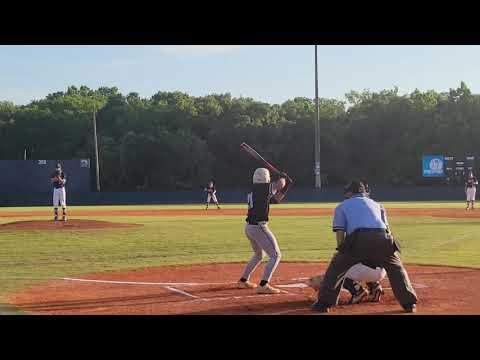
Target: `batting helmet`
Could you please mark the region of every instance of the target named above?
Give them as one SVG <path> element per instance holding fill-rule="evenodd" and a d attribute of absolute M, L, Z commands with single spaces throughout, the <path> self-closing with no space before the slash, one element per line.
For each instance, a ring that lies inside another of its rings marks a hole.
<path fill-rule="evenodd" d="M 263 183 L 270 183 L 270 173 L 268 169 L 264 168 L 257 168 L 254 173 L 253 176 L 253 182 L 254 184 Z"/>

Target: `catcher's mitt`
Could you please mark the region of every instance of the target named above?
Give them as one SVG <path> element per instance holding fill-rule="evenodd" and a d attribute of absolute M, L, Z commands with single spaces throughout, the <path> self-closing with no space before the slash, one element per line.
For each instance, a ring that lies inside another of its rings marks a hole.
<path fill-rule="evenodd" d="M 317 292 L 320 288 L 324 278 L 324 275 L 320 275 L 312 277 L 306 281 L 308 286 L 313 288 Z"/>

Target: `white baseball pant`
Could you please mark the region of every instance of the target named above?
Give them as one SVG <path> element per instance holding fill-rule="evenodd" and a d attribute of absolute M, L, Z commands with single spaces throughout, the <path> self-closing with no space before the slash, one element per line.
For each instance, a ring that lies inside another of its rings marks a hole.
<path fill-rule="evenodd" d="M 66 208 L 66 193 L 65 188 L 54 188 L 53 195 L 53 207 L 56 208 L 60 205 L 62 208 Z"/>
<path fill-rule="evenodd" d="M 214 194 L 209 193 L 207 196 L 207 203 L 210 203 L 211 199 L 214 203 L 218 203 L 218 201 L 216 195 Z"/>
<path fill-rule="evenodd" d="M 346 277 L 358 282 L 378 282 L 384 279 L 386 275 L 386 272 L 384 268 L 377 267 L 376 270 L 361 263 L 357 263 L 350 268 L 347 272 L 345 276 Z"/>
<path fill-rule="evenodd" d="M 470 187 L 466 189 L 466 192 L 467 202 L 474 201 L 475 201 L 476 193 L 476 187 Z"/>
<path fill-rule="evenodd" d="M 279 263 L 281 258 L 281 253 L 276 238 L 269 228 L 267 223 L 262 223 L 258 225 L 253 225 L 247 224 L 245 227 L 245 233 L 251 244 L 254 254 L 246 266 L 242 277 L 248 280 L 253 272 L 262 260 L 264 251 L 269 256 L 269 260 L 266 265 L 263 273 L 262 280 L 269 282 Z"/>

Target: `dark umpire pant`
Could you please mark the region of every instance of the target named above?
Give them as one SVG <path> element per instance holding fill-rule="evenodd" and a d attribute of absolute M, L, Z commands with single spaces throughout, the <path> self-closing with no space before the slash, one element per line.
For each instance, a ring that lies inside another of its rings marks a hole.
<path fill-rule="evenodd" d="M 394 294 L 396 298 L 402 306 L 405 306 L 417 303 L 417 296 L 412 286 L 407 273 L 402 263 L 400 258 L 395 252 L 400 250 L 393 238 L 382 229 L 359 229 L 346 237 L 343 243 L 338 247 L 338 251 L 333 257 L 328 267 L 319 292 L 318 302 L 330 306 L 337 305 L 341 288 L 342 288 L 346 272 L 355 264 L 360 262 L 369 264 L 371 266 L 385 268 Z"/>

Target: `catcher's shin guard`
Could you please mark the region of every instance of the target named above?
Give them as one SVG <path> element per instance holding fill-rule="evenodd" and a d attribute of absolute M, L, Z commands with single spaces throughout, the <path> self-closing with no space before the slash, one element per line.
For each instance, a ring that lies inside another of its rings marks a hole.
<path fill-rule="evenodd" d="M 384 293 L 384 291 L 380 283 L 378 282 L 369 282 L 367 284 L 369 291 L 369 296 L 368 301 L 373 302 L 379 302 L 381 298 Z"/>
<path fill-rule="evenodd" d="M 345 278 L 345 280 L 343 284 L 343 287 L 351 293 L 351 298 L 349 303 L 352 304 L 360 303 L 363 300 L 368 296 L 368 291 L 362 287 L 361 283 L 356 282 L 349 278 Z"/>

